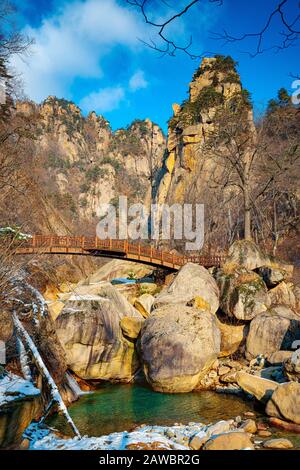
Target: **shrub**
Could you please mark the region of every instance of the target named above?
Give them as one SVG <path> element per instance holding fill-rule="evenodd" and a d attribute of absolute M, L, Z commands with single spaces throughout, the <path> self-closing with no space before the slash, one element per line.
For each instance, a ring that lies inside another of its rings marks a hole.
<path fill-rule="evenodd" d="M 200 66 L 196 71 L 193 76 L 193 80 L 196 80 L 200 75 L 206 71 L 219 72 L 236 72 L 236 66 L 239 64 L 230 56 L 218 55 L 214 55 L 216 60 L 211 66 L 207 65 L 207 66 L 201 68 L 201 64 Z"/>
<path fill-rule="evenodd" d="M 55 154 L 50 154 L 47 159 L 46 162 L 46 167 L 48 167 L 58 169 L 70 169 L 71 165 L 69 161 L 64 159 L 59 155 Z"/>
<path fill-rule="evenodd" d="M 87 203 L 88 203 L 86 198 L 82 198 L 81 200 L 80 198 L 79 204 L 81 208 L 83 208 L 87 207 Z"/>
<path fill-rule="evenodd" d="M 111 157 L 107 156 L 108 157 L 104 157 L 101 162 L 103 164 L 108 164 L 112 166 L 115 170 L 115 171 L 119 171 L 121 170 L 121 166 L 119 162 Z"/>
<path fill-rule="evenodd" d="M 86 175 L 87 180 L 92 182 L 96 182 L 99 178 L 101 178 L 107 175 L 107 170 L 98 166 L 95 166 L 87 170 Z"/>
<path fill-rule="evenodd" d="M 80 192 L 83 193 L 87 193 L 89 189 L 89 185 L 87 183 L 83 183 L 80 187 Z"/>
<path fill-rule="evenodd" d="M 201 122 L 201 111 L 202 111 L 211 107 L 215 107 L 223 104 L 224 100 L 223 95 L 215 90 L 214 86 L 210 85 L 211 86 L 204 87 L 200 92 L 195 101 L 192 102 L 188 100 L 184 101 L 181 106 L 181 111 L 178 115 L 171 118 L 169 122 L 169 126 L 173 131 L 179 123 L 183 126 L 192 125 Z"/>

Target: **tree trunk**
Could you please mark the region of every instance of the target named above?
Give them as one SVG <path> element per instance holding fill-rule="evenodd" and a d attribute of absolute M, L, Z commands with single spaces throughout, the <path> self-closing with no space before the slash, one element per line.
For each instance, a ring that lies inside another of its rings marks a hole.
<path fill-rule="evenodd" d="M 247 241 L 252 239 L 251 232 L 251 205 L 249 191 L 247 187 L 245 187 L 244 190 L 244 237 Z"/>

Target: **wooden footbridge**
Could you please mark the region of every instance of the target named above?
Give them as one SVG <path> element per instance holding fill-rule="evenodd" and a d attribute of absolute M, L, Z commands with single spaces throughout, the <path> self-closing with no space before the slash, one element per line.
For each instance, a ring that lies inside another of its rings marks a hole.
<path fill-rule="evenodd" d="M 219 255 L 210 255 L 188 256 L 180 255 L 148 246 L 128 242 L 128 240 L 99 239 L 98 237 L 70 236 L 33 235 L 33 236 L 22 242 L 16 248 L 15 252 L 20 255 L 39 254 L 77 255 L 107 257 L 111 258 L 124 259 L 129 261 L 138 262 L 156 267 L 164 267 L 177 270 L 188 262 L 196 263 L 206 267 L 220 266 L 224 260 L 224 257 Z"/>

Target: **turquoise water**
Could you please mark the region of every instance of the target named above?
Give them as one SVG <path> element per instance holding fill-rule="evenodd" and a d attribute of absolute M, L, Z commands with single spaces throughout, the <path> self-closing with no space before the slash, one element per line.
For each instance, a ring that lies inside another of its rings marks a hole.
<path fill-rule="evenodd" d="M 206 424 L 216 422 L 222 419 L 230 419 L 249 411 L 255 412 L 256 417 L 260 420 L 265 420 L 263 409 L 254 401 L 245 401 L 237 396 L 221 394 L 207 391 L 179 394 L 166 394 L 156 393 L 146 386 L 138 385 L 126 385 L 106 384 L 95 392 L 86 394 L 78 401 L 69 407 L 69 411 L 82 435 L 95 436 L 106 435 L 113 432 L 133 430 L 137 425 L 145 424 L 160 425 L 172 425 L 176 423 L 202 422 Z M 285 437 L 292 441 L 296 449 L 300 449 L 300 434 L 294 434 L 279 430 L 271 427 L 272 437 Z M 69 431 L 64 418 L 54 414 L 48 422 L 49 426 L 53 426 L 65 434 Z M 257 436 L 256 440 L 264 440 Z"/>
<path fill-rule="evenodd" d="M 222 419 L 229 419 L 239 415 L 246 411 L 253 411 L 254 402 L 246 402 L 235 396 L 206 392 L 198 392 L 182 394 L 163 394 L 155 392 L 145 386 L 137 385 L 114 385 L 110 384 L 103 386 L 95 392 L 84 395 L 81 399 L 70 407 L 69 411 L 82 435 L 98 436 L 124 430 L 131 431 L 136 425 L 145 424 L 172 425 L 176 422 L 186 424 L 192 421 L 206 423 L 215 422 Z M 58 416 L 53 416 L 48 424 L 65 433 L 65 421 Z"/>

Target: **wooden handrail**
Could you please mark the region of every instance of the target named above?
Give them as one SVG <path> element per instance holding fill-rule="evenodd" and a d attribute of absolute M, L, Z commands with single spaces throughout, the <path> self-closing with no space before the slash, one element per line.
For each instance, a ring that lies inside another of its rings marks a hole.
<path fill-rule="evenodd" d="M 101 239 L 97 237 L 44 235 L 33 235 L 31 238 L 17 245 L 16 253 L 23 254 L 39 252 L 46 253 L 62 253 L 77 254 L 79 249 L 81 254 L 100 254 L 112 257 L 118 257 L 118 253 L 126 258 L 152 264 L 172 267 L 176 269 L 188 262 L 192 262 L 200 264 L 204 266 L 220 266 L 223 262 L 225 257 L 220 255 L 194 255 L 190 257 L 161 250 L 139 244 L 130 243 L 126 240 Z"/>

